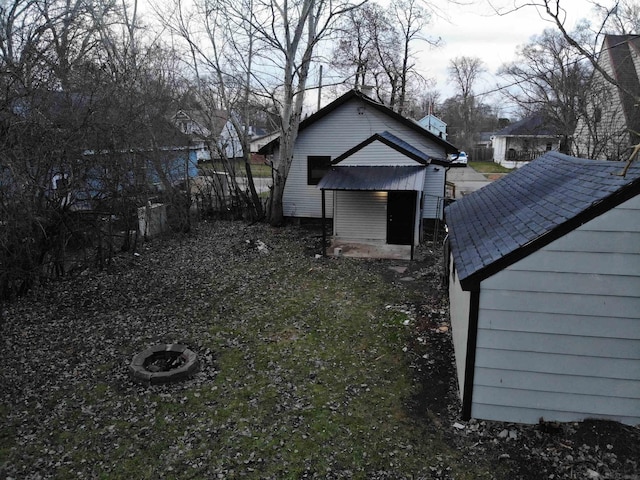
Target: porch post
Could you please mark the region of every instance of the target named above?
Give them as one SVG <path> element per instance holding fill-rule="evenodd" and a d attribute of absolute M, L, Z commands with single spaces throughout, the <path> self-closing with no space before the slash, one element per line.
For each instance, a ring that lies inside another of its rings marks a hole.
<path fill-rule="evenodd" d="M 321 189 L 322 207 L 322 253 L 323 257 L 326 257 L 326 231 L 325 222 L 326 216 L 325 193 L 325 189 Z"/>

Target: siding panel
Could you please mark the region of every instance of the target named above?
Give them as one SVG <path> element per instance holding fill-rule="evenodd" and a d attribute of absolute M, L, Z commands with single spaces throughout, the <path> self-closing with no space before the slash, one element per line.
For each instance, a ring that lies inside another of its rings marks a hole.
<path fill-rule="evenodd" d="M 423 191 L 424 192 L 422 218 L 425 219 L 443 219 L 445 173 L 445 169 L 431 164 L 427 169 Z"/>
<path fill-rule="evenodd" d="M 510 331 L 504 330 L 499 331 L 482 329 L 478 333 L 477 342 L 478 348 L 502 350 L 511 350 L 521 352 L 536 352 L 568 355 L 601 357 L 640 360 L 640 341 L 623 338 L 601 338 L 593 337 L 588 342 L 583 336 L 520 332 L 516 334 Z M 640 370 L 640 361 L 637 366 Z"/>
<path fill-rule="evenodd" d="M 501 310 L 549 313 L 560 315 L 568 314 L 572 315 L 577 314 L 601 316 L 603 319 L 615 317 L 632 318 L 636 317 L 640 311 L 640 297 L 619 297 L 562 293 L 523 292 L 499 290 L 487 290 L 481 295 L 480 304 L 481 310 Z"/>
<path fill-rule="evenodd" d="M 563 315 L 561 321 L 555 313 L 528 312 L 501 310 L 487 310 L 483 312 L 484 326 L 491 330 L 507 330 L 513 332 L 526 332 L 568 335 L 572 335 L 579 331 L 585 337 L 621 338 L 640 339 L 640 329 L 638 329 L 638 318 L 617 318 L 613 322 L 598 316 L 584 315 Z"/>
<path fill-rule="evenodd" d="M 334 224 L 335 230 L 333 235 L 342 239 L 386 241 L 387 206 L 387 192 L 347 191 L 337 191 L 336 196 L 336 214 Z"/>
<path fill-rule="evenodd" d="M 590 295 L 595 291 L 600 295 L 628 297 L 637 297 L 640 292 L 640 276 L 626 276 L 620 281 L 620 276 L 616 276 L 593 273 L 586 274 L 559 272 L 550 272 L 514 270 L 507 275 L 496 276 L 482 286 L 487 290 L 496 290 L 525 292 L 556 293 L 561 292 L 581 295 Z"/>
<path fill-rule="evenodd" d="M 557 393 L 545 391 L 523 390 L 512 389 L 507 393 L 504 389 L 481 386 L 477 386 L 474 391 L 475 400 L 479 403 L 492 403 L 498 406 L 513 406 L 514 403 L 519 405 L 524 409 L 536 410 L 542 406 L 547 410 L 570 412 L 577 412 L 587 415 L 606 415 L 615 410 L 624 416 L 632 416 L 637 413 L 638 400 L 619 397 L 588 395 L 581 395 L 566 393 Z M 580 405 L 586 408 L 580 409 Z"/>
<path fill-rule="evenodd" d="M 509 369 L 514 371 L 544 373 L 550 374 L 549 384 L 556 386 L 545 390 L 556 390 L 562 386 L 557 385 L 554 376 L 559 374 L 573 376 L 589 376 L 594 379 L 605 378 L 636 381 L 640 380 L 640 366 L 637 360 L 627 359 L 611 359 L 600 357 L 584 357 L 568 355 L 530 352 L 521 352 L 490 349 L 482 349 L 477 350 L 476 367 L 481 367 L 495 369 Z M 486 380 L 476 376 L 475 380 L 476 384 L 486 384 Z M 640 411 L 640 402 L 638 406 Z"/>
<path fill-rule="evenodd" d="M 528 423 L 533 424 L 538 423 L 540 418 L 565 422 L 576 421 L 576 413 L 572 411 L 568 412 L 546 409 L 544 405 L 534 409 L 524 409 L 507 406 L 477 403 L 473 405 L 472 417 L 507 422 Z M 597 418 L 608 419 L 618 421 L 631 425 L 638 419 L 634 415 L 628 416 L 601 414 Z"/>
<path fill-rule="evenodd" d="M 597 383 L 590 376 L 571 376 L 558 374 L 556 378 L 556 385 L 562 385 L 562 391 L 574 394 L 604 396 L 609 395 L 624 398 L 637 398 L 640 391 L 640 381 L 621 382 L 610 378 L 601 378 Z M 530 372 L 523 374 L 517 371 L 502 369 L 483 369 L 479 370 L 479 377 L 483 381 L 482 385 L 490 387 L 498 386 L 507 389 L 511 388 L 521 390 L 545 391 L 548 387 L 548 375 L 540 373 Z"/>

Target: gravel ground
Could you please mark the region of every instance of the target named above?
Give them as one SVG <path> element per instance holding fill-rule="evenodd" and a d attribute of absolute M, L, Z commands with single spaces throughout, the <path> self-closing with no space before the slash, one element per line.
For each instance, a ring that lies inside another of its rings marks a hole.
<path fill-rule="evenodd" d="M 136 254 L 121 255 L 107 272 L 90 271 L 35 290 L 27 297 L 3 307 L 0 329 L 4 356 L 0 373 L 0 477 L 19 479 L 64 478 L 367 478 L 639 479 L 640 435 L 638 428 L 603 421 L 527 426 L 496 422 L 460 421 L 445 292 L 440 288 L 440 248 L 427 243 L 417 251 L 417 262 L 314 258 L 320 250 L 318 231 L 295 227 L 279 229 L 228 222 L 202 223 L 192 235 L 148 243 Z M 174 385 L 147 386 L 131 382 L 127 367 L 133 355 L 156 343 L 184 342 L 197 353 L 202 367 L 191 380 Z"/>

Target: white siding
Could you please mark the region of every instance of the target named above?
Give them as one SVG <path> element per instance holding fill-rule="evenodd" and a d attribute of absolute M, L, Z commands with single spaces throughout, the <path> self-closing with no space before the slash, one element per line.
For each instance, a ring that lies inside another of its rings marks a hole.
<path fill-rule="evenodd" d="M 293 162 L 288 176 L 283 199 L 284 216 L 291 216 L 321 218 L 321 192 L 313 185 L 307 185 L 307 155 L 327 155 L 334 159 L 357 145 L 376 133 L 388 131 L 429 155 L 439 158 L 446 158 L 444 148 L 431 141 L 410 128 L 397 122 L 387 115 L 364 103 L 357 99 L 352 99 L 301 132 L 297 139 Z M 333 205 L 329 195 L 327 195 L 327 216 L 332 216 Z"/>
<path fill-rule="evenodd" d="M 640 422 L 640 196 L 596 218 L 481 283 L 481 291 L 472 415 L 477 418 L 534 423 L 541 417 L 550 420 L 570 421 L 591 417 L 609 418 L 632 424 Z"/>
<path fill-rule="evenodd" d="M 336 191 L 336 210 L 334 220 L 334 236 L 343 240 L 376 241 L 386 241 L 387 209 L 387 192 L 347 191 Z"/>
<path fill-rule="evenodd" d="M 378 166 L 382 165 L 395 166 L 420 166 L 421 164 L 387 145 L 379 141 L 374 141 L 367 145 L 340 162 L 338 166 Z"/>
<path fill-rule="evenodd" d="M 452 335 L 457 371 L 458 383 L 461 399 L 464 393 L 466 354 L 468 335 L 471 293 L 462 290 L 457 275 L 452 267 L 449 282 L 450 316 Z M 453 265 L 453 259 L 450 257 L 450 265 Z"/>
<path fill-rule="evenodd" d="M 574 148 L 578 156 L 602 160 L 627 160 L 626 154 L 629 144 L 629 135 L 626 123 L 626 118 L 618 89 L 609 84 L 599 71 L 595 71 L 592 83 L 590 100 L 587 106 L 588 121 L 582 115 L 578 120 L 574 134 Z M 616 77 L 608 49 L 604 43 L 597 63 L 610 75 Z M 594 123 L 595 109 L 601 110 L 601 119 Z M 634 63 L 638 72 L 638 63 L 640 56 L 634 54 Z M 633 52 L 633 47 L 629 46 Z"/>
<path fill-rule="evenodd" d="M 507 141 L 506 137 L 502 136 L 497 136 L 492 139 L 492 143 L 494 151 L 493 161 L 499 164 L 503 164 L 506 159 L 506 145 Z"/>
<path fill-rule="evenodd" d="M 445 168 L 437 165 L 429 165 L 425 176 L 423 204 L 422 219 L 443 219 L 444 200 Z"/>

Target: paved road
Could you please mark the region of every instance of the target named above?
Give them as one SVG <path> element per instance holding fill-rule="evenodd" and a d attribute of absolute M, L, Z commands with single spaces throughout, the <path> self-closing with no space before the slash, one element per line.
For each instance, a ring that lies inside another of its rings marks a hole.
<path fill-rule="evenodd" d="M 453 167 L 448 170 L 446 180 L 455 184 L 455 198 L 458 199 L 492 182 L 483 175 L 475 170 L 470 166 L 465 167 Z"/>

